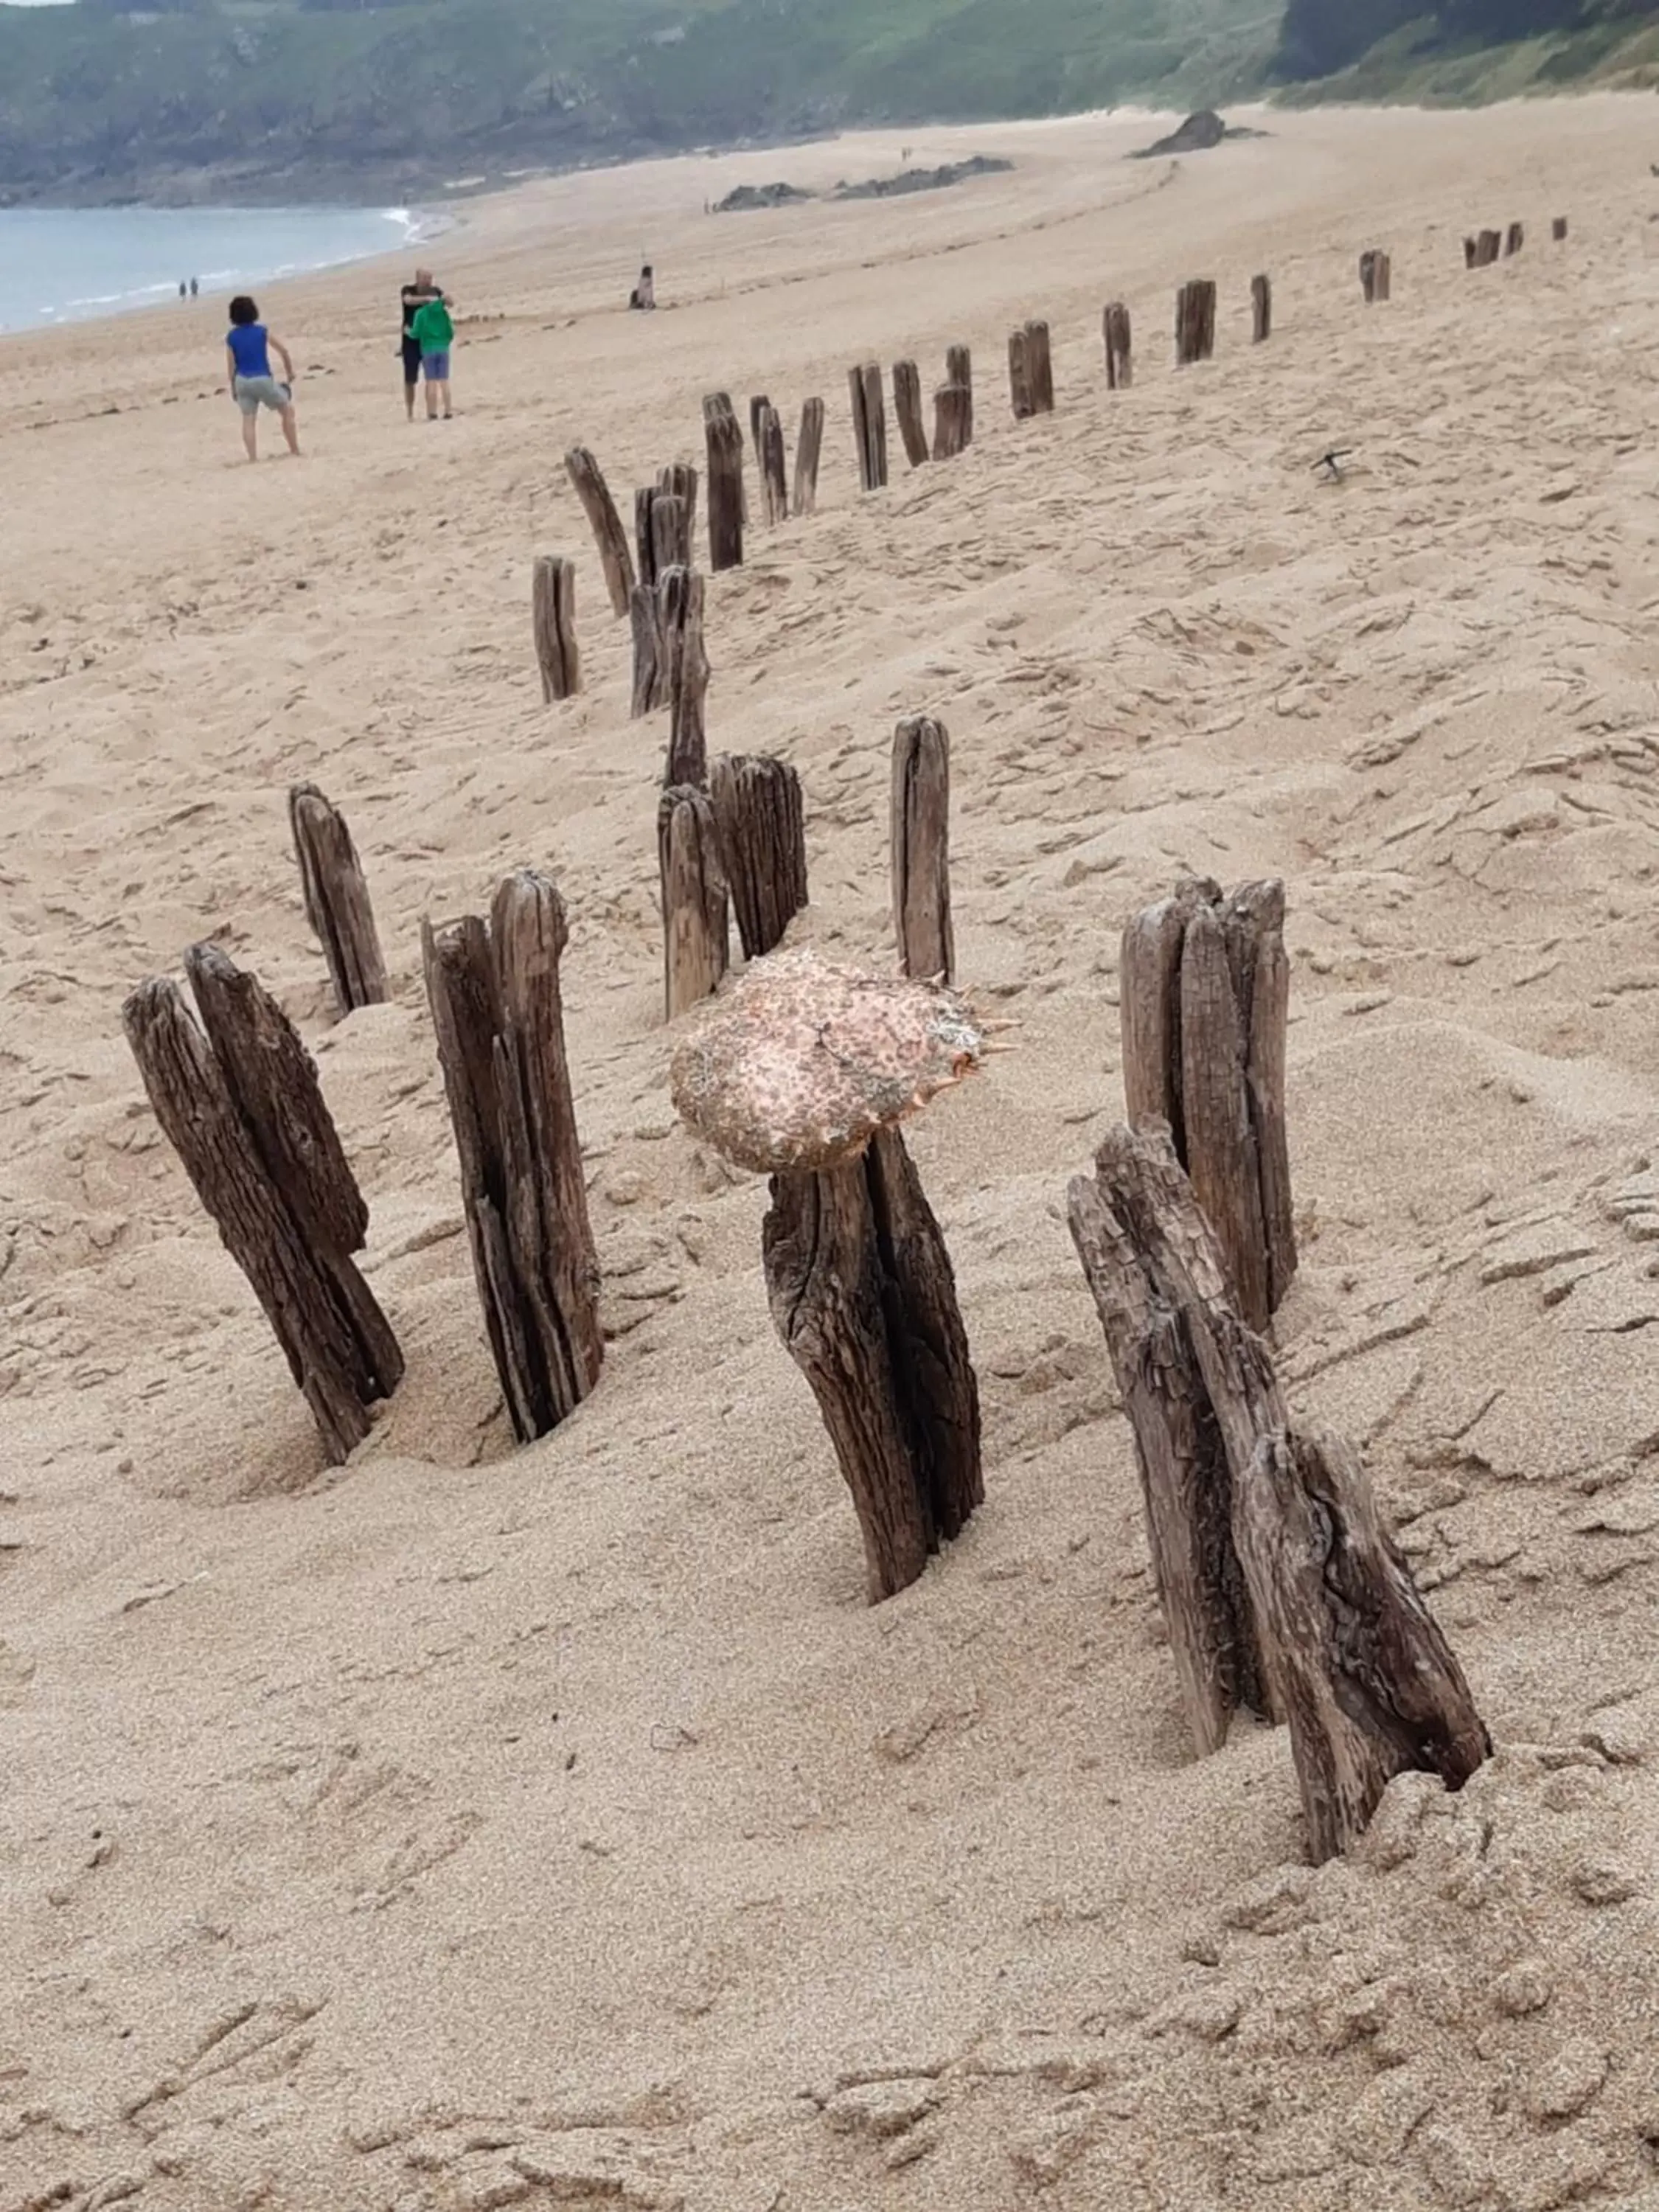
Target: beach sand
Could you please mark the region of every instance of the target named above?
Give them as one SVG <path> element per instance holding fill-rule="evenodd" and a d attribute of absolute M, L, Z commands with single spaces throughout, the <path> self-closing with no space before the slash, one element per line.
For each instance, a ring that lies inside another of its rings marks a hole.
<path fill-rule="evenodd" d="M 301 368 L 300 463 L 240 461 L 218 306 L 169 310 L 0 344 L 0 2209 L 480 2212 L 602 2201 L 690 2212 L 1542 2212 L 1658 2203 L 1659 948 L 1650 102 L 1599 97 L 1466 115 L 1329 112 L 1255 118 L 1271 134 L 1181 163 L 1120 158 L 1156 132 L 1143 118 L 921 131 L 544 182 L 473 210 L 436 259 L 459 301 L 456 421 L 405 424 L 394 356 L 399 264 L 275 289 L 263 304 Z M 561 466 L 578 441 L 623 499 L 674 459 L 701 459 L 701 396 L 829 405 L 819 514 L 751 538 L 742 571 L 709 580 L 711 741 L 799 768 L 806 795 L 812 906 L 801 933 L 838 958 L 889 961 L 887 764 L 894 720 L 915 711 L 948 721 L 961 981 L 1020 1049 L 931 1108 L 913 1150 L 950 1241 L 984 1400 L 988 1501 L 969 1533 L 890 1604 L 865 1604 L 856 1522 L 802 1376 L 776 1340 L 758 1244 L 763 1186 L 723 1169 L 675 1123 L 662 1019 L 654 819 L 663 729 L 629 720 L 627 625 L 611 621 L 590 535 Z M 1120 1110 L 1118 937 L 1180 872 L 1280 875 L 1291 911 L 1290 1123 L 1304 1271 L 1279 1321 L 1281 1365 L 1295 1407 L 1364 1445 L 1400 1536 L 1501 1745 L 1459 1798 L 1412 1777 L 1394 1787 L 1364 1849 L 1316 1874 L 1285 1735 L 1241 1725 L 1220 1755 L 1192 1762 L 1149 1572 L 1131 1442 L 1064 1220 L 1063 1188 Z M 349 1467 L 333 1471 L 245 1282 L 216 1242 L 145 1103 L 119 1025 L 125 994 L 208 937 L 256 970 L 301 1024 L 374 1212 L 367 1267 L 408 1352 L 409 1377 Z M 482 910 L 508 867 L 553 871 L 569 903 L 566 997 L 611 1341 L 599 1392 L 562 1431 L 514 1452 L 485 1347 L 419 967 L 422 916 Z M 284 796 L 313 779 L 346 811 L 388 947 L 392 1003 L 335 1025 L 301 910 Z M 856 489 L 846 371 L 914 355 L 929 392 L 959 338 L 975 349 L 978 434 L 960 462 Z M 927 198 L 709 219 L 702 211 L 739 180 L 808 183 L 1006 152 L 1013 173 Z M 586 690 L 543 707 L 530 651 L 533 555 L 576 562 Z M 1015 425 L 1006 333 L 1029 314 L 1052 325 L 1058 406 Z M 1221 284 L 1218 356 L 1173 371 L 1173 295 L 1188 276 Z M 1130 304 L 1133 389 L 1103 389 L 1100 309 Z M 1462 239 L 1480 225 L 1527 225 L 1518 258 L 1466 275 Z M 1275 280 L 1277 331 L 1249 345 L 1249 278 Z M 1392 304 L 1367 310 L 1358 257 L 1393 252 Z M 639 264 L 653 261 L 663 312 L 623 309 Z"/>

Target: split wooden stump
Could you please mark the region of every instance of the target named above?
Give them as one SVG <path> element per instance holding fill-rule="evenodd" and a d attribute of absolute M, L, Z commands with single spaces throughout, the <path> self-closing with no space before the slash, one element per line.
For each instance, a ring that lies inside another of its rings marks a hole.
<path fill-rule="evenodd" d="M 562 900 L 550 880 L 526 870 L 501 883 L 487 922 L 474 915 L 422 933 L 426 981 L 459 1159 L 465 1215 L 487 1333 L 514 1434 L 521 1443 L 545 1434 L 572 1413 L 597 1384 L 603 1360 L 596 1260 L 563 1029 L 560 963 L 569 934 Z"/>
<path fill-rule="evenodd" d="M 752 961 L 774 951 L 782 939 L 791 921 L 808 902 L 803 800 L 799 775 L 792 766 L 770 756 L 718 756 L 710 765 L 709 788 L 724 871 L 745 958 Z"/>
<path fill-rule="evenodd" d="M 670 709 L 670 730 L 664 784 L 702 786 L 707 781 L 706 702 L 710 671 L 704 645 L 704 580 L 696 571 L 676 568 L 665 571 L 659 587 L 659 622 L 663 662 L 661 693 Z"/>
<path fill-rule="evenodd" d="M 627 537 L 605 478 L 592 452 L 580 446 L 571 448 L 565 456 L 567 471 L 592 528 L 614 615 L 621 618 L 628 616 L 635 577 Z"/>
<path fill-rule="evenodd" d="M 823 398 L 813 397 L 804 404 L 797 445 L 794 475 L 793 510 L 797 516 L 807 516 L 815 513 L 825 411 Z"/>
<path fill-rule="evenodd" d="M 891 768 L 890 851 L 894 923 L 902 973 L 915 978 L 949 983 L 955 971 L 949 866 L 950 761 L 948 732 L 944 724 L 928 716 L 902 720 L 896 731 Z"/>
<path fill-rule="evenodd" d="M 848 372 L 861 489 L 867 493 L 886 487 L 888 480 L 884 398 L 879 365 L 869 362 Z"/>
<path fill-rule="evenodd" d="M 1297 1266 L 1285 1103 L 1289 967 L 1283 940 L 1284 889 L 1278 880 L 1247 884 L 1225 899 L 1213 882 L 1187 878 L 1171 897 L 1133 916 L 1123 934 L 1119 977 L 1125 1097 L 1131 1123 L 1157 1121 L 1170 1128 L 1176 1150 L 1218 1238 L 1231 1294 L 1247 1325 L 1264 1332 L 1292 1281 Z"/>
<path fill-rule="evenodd" d="M 719 393 L 704 398 L 704 409 L 707 454 L 707 503 L 711 570 L 720 572 L 743 563 L 744 485 L 742 434 L 728 395 Z"/>
<path fill-rule="evenodd" d="M 698 468 L 690 463 L 673 463 L 658 471 L 657 489 L 663 496 L 680 500 L 684 509 L 685 556 L 678 565 L 695 566 L 691 549 L 695 544 L 700 481 Z M 658 568 L 674 564 L 662 559 L 660 544 L 658 555 Z"/>
<path fill-rule="evenodd" d="M 1265 274 L 1253 277 L 1251 289 L 1252 295 L 1253 343 L 1266 343 L 1271 337 L 1273 326 L 1273 297 L 1271 279 Z"/>
<path fill-rule="evenodd" d="M 755 446 L 761 489 L 763 518 L 769 526 L 776 526 L 789 519 L 789 497 L 784 440 L 781 420 L 769 402 L 762 403 L 755 425 Z"/>
<path fill-rule="evenodd" d="M 692 534 L 696 471 L 688 471 L 692 481 L 691 505 L 683 495 L 665 489 L 661 483 L 640 489 L 635 494 L 635 541 L 638 565 L 638 587 L 654 587 L 664 570 L 672 566 L 693 566 Z"/>
<path fill-rule="evenodd" d="M 1506 234 L 1504 250 L 1506 258 L 1520 252 L 1524 246 L 1524 225 L 1519 221 L 1510 223 Z"/>
<path fill-rule="evenodd" d="M 962 452 L 972 440 L 972 391 L 965 386 L 951 384 L 943 386 L 936 392 L 933 453 L 934 461 L 953 459 Z"/>
<path fill-rule="evenodd" d="M 1360 256 L 1359 270 L 1363 295 L 1366 304 L 1384 303 L 1391 299 L 1391 256 L 1380 249 L 1369 249 Z"/>
<path fill-rule="evenodd" d="M 915 362 L 908 360 L 896 362 L 892 373 L 895 411 L 909 466 L 915 469 L 927 463 L 931 456 L 923 415 L 920 373 Z"/>
<path fill-rule="evenodd" d="M 368 889 L 351 836 L 344 819 L 316 786 L 305 781 L 290 787 L 289 810 L 307 921 L 321 945 L 329 971 L 337 1014 L 343 1018 L 360 1006 L 384 1002 L 388 995 L 386 973 Z"/>
<path fill-rule="evenodd" d="M 697 786 L 672 786 L 662 792 L 659 807 L 658 830 L 660 895 L 665 939 L 665 1002 L 666 1017 L 670 1021 L 716 990 L 729 965 L 728 893 L 720 856 L 719 835 L 708 793 Z"/>
<path fill-rule="evenodd" d="M 1189 1723 L 1200 1755 L 1220 1747 L 1233 1710 L 1272 1708 L 1288 1722 L 1310 1856 L 1318 1863 L 1350 1848 L 1365 1829 L 1389 1780 L 1407 1770 L 1434 1772 L 1454 1791 L 1490 1756 L 1491 1743 L 1462 1672 L 1384 1527 L 1362 1463 L 1345 1443 L 1292 1428 L 1267 1347 L 1241 1321 L 1227 1294 L 1219 1251 L 1163 1127 L 1109 1133 L 1098 1155 L 1095 1177 L 1074 1180 L 1067 1194 L 1070 1224 L 1101 1318 L 1136 1441 L 1155 1569 Z"/>
<path fill-rule="evenodd" d="M 771 1206 L 763 1230 L 763 1261 L 775 1326 L 815 1395 L 860 1523 L 871 1603 L 888 1598 L 919 1578 L 931 1553 L 960 1534 L 983 1497 L 979 1396 L 947 1248 L 899 1131 L 899 1119 L 977 1065 L 981 1042 L 961 1000 L 928 987 L 831 969 L 806 950 L 758 960 L 679 1047 L 671 1073 L 675 1104 L 691 1128 L 734 1164 L 769 1174 Z"/>
<path fill-rule="evenodd" d="M 562 701 L 581 690 L 580 658 L 574 620 L 574 563 L 556 556 L 538 556 L 532 569 L 532 629 L 544 704 Z"/>
<path fill-rule="evenodd" d="M 1121 302 L 1112 302 L 1103 309 L 1103 332 L 1109 390 L 1127 389 L 1131 386 L 1133 370 L 1132 322 L 1129 309 Z"/>
<path fill-rule="evenodd" d="M 1217 287 L 1214 280 L 1193 280 L 1182 287 L 1177 296 L 1176 320 L 1176 366 L 1184 366 L 1212 359 L 1214 350 L 1216 319 Z"/>
<path fill-rule="evenodd" d="M 184 960 L 200 1024 L 171 979 L 151 978 L 125 1001 L 123 1023 L 155 1114 L 226 1247 L 255 1291 L 316 1421 L 328 1459 L 340 1464 L 369 1432 L 371 1404 L 391 1395 L 404 1375 L 404 1358 L 390 1326 L 351 1256 L 362 1248 L 369 1217 L 322 1096 L 314 1063 L 287 1018 L 252 975 L 238 969 L 216 946 L 196 945 Z"/>

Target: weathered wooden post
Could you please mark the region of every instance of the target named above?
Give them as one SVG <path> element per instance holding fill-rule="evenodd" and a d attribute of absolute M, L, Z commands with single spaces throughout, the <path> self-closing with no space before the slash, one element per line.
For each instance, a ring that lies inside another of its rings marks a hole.
<path fill-rule="evenodd" d="M 1030 388 L 1030 378 L 1026 331 L 1022 327 L 1011 332 L 1008 343 L 1009 370 L 1012 409 L 1016 422 L 1029 419 L 1036 412 Z"/>
<path fill-rule="evenodd" d="M 791 765 L 769 756 L 718 756 L 710 765 L 709 788 L 723 866 L 745 959 L 754 960 L 776 949 L 794 915 L 805 908 L 808 900 L 803 802 L 799 775 Z"/>
<path fill-rule="evenodd" d="M 931 1553 L 959 1534 L 983 1497 L 979 1396 L 947 1248 L 900 1133 L 899 1120 L 979 1064 L 982 1042 L 963 1001 L 927 986 L 833 969 L 805 950 L 775 953 L 754 963 L 676 1050 L 670 1079 L 676 1107 L 690 1127 L 730 1161 L 772 1176 L 762 1249 L 770 1306 L 780 1337 L 811 1384 L 856 1510 L 863 1538 L 869 1600 L 878 1603 L 919 1578 Z"/>
<path fill-rule="evenodd" d="M 728 395 L 717 393 L 705 397 L 704 407 L 708 466 L 707 498 L 711 569 L 719 572 L 743 563 L 743 438 Z"/>
<path fill-rule="evenodd" d="M 1161 1127 L 1114 1130 L 1100 1149 L 1094 1179 L 1077 1178 L 1067 1192 L 1071 1228 L 1099 1311 L 1137 1441 L 1153 1556 L 1190 1727 L 1200 1754 L 1218 1747 L 1236 1706 L 1274 1707 L 1288 1720 L 1310 1856 L 1318 1863 L 1348 1849 L 1364 1830 L 1389 1780 L 1404 1771 L 1432 1771 L 1455 1791 L 1491 1753 L 1491 1743 L 1464 1676 L 1383 1526 L 1361 1463 L 1346 1443 L 1292 1428 L 1267 1349 L 1231 1307 L 1216 1243 Z"/>
<path fill-rule="evenodd" d="M 915 362 L 908 360 L 895 363 L 892 373 L 895 410 L 909 465 L 915 469 L 926 464 L 931 456 L 923 416 L 920 375 Z"/>
<path fill-rule="evenodd" d="M 388 995 L 386 974 L 368 890 L 355 847 L 344 819 L 315 786 L 306 781 L 290 787 L 289 810 L 307 922 L 321 945 L 331 978 L 337 1011 L 341 1018 L 362 1006 L 384 1002 Z"/>
<path fill-rule="evenodd" d="M 1178 367 L 1209 360 L 1213 356 L 1216 314 L 1217 287 L 1214 280 L 1192 280 L 1180 289 L 1176 306 L 1176 363 Z"/>
<path fill-rule="evenodd" d="M 973 377 L 970 349 L 966 344 L 957 343 L 947 347 L 945 386 L 956 387 L 966 393 L 966 434 L 963 441 L 964 446 L 973 440 Z"/>
<path fill-rule="evenodd" d="M 762 406 L 756 424 L 756 450 L 764 519 L 773 527 L 789 519 L 788 488 L 783 435 L 780 418 L 769 402 Z"/>
<path fill-rule="evenodd" d="M 877 363 L 869 362 L 848 372 L 861 488 L 866 493 L 885 487 L 888 481 L 884 402 L 880 369 Z"/>
<path fill-rule="evenodd" d="M 565 457 L 567 471 L 592 528 L 615 616 L 627 617 L 635 579 L 628 541 L 605 480 L 592 452 L 580 445 L 568 450 Z"/>
<path fill-rule="evenodd" d="M 958 385 L 946 385 L 936 391 L 933 456 L 935 462 L 957 457 L 970 441 L 972 424 L 972 396 L 969 388 Z"/>
<path fill-rule="evenodd" d="M 809 516 L 816 512 L 816 500 L 825 412 L 823 398 L 813 396 L 804 404 L 796 452 L 793 504 L 796 516 Z"/>
<path fill-rule="evenodd" d="M 369 1217 L 319 1089 L 314 1062 L 286 1018 L 252 975 L 238 970 L 216 945 L 196 945 L 184 960 L 201 1025 L 171 979 L 152 978 L 133 993 L 124 1007 L 124 1026 L 156 1118 L 229 1252 L 256 1293 L 317 1423 L 329 1461 L 341 1464 L 371 1429 L 369 1406 L 392 1393 L 404 1374 L 404 1358 L 390 1327 L 351 1256 L 362 1248 Z"/>
<path fill-rule="evenodd" d="M 1297 1265 L 1284 1101 L 1290 969 L 1283 943 L 1284 889 L 1278 880 L 1244 885 L 1225 900 L 1213 882 L 1185 878 L 1172 897 L 1133 916 L 1123 933 L 1119 977 L 1125 1098 L 1131 1123 L 1164 1122 L 1220 1244 L 1234 1297 L 1247 1324 L 1264 1331 L 1288 1291 Z"/>
<path fill-rule="evenodd" d="M 667 700 L 671 719 L 664 786 L 704 785 L 707 776 L 705 702 L 710 672 L 704 646 L 704 582 L 696 572 L 677 568 L 665 571 L 658 590 L 662 659 L 658 696 Z"/>
<path fill-rule="evenodd" d="M 1391 256 L 1380 249 L 1369 249 L 1360 256 L 1359 270 L 1363 295 L 1366 304 L 1384 303 L 1391 299 Z"/>
<path fill-rule="evenodd" d="M 1267 342 L 1271 337 L 1273 324 L 1273 298 L 1271 279 L 1264 273 L 1252 279 L 1253 343 L 1259 344 Z"/>
<path fill-rule="evenodd" d="M 1494 229 L 1482 229 L 1478 237 L 1476 267 L 1492 266 L 1500 258 L 1503 245 L 1503 233 Z"/>
<path fill-rule="evenodd" d="M 1012 407 L 1016 420 L 1026 420 L 1040 413 L 1053 412 L 1054 398 L 1049 331 L 1047 322 L 1030 321 L 1011 334 L 1008 344 Z"/>
<path fill-rule="evenodd" d="M 949 866 L 950 760 L 948 732 L 943 723 L 928 717 L 912 717 L 897 724 L 892 754 L 890 811 L 890 854 L 894 923 L 902 973 L 920 980 L 950 982 L 955 970 Z"/>
<path fill-rule="evenodd" d="M 661 586 L 641 584 L 635 586 L 630 606 L 633 652 L 633 672 L 630 717 L 638 720 L 664 704 L 667 697 L 668 659 L 662 629 Z"/>
<path fill-rule="evenodd" d="M 546 878 L 526 870 L 502 880 L 487 922 L 475 915 L 422 933 L 426 981 L 459 1164 L 464 1210 L 487 1333 L 514 1434 L 521 1443 L 548 1433 L 587 1396 L 598 1381 L 604 1355 L 597 1301 L 599 1278 L 565 1042 L 559 968 L 569 933 L 561 895 Z"/>
<path fill-rule="evenodd" d="M 641 588 L 653 589 L 657 580 L 657 572 L 653 513 L 659 495 L 656 486 L 637 488 L 635 496 L 635 534 L 637 579 L 634 592 L 630 593 L 630 614 L 635 597 Z"/>
<path fill-rule="evenodd" d="M 1554 242 L 1560 243 L 1567 240 L 1569 234 L 1569 220 L 1564 216 L 1559 216 L 1553 219 L 1552 227 L 1552 236 Z"/>
<path fill-rule="evenodd" d="M 659 800 L 658 822 L 659 879 L 665 938 L 665 993 L 666 1018 L 671 1020 L 716 990 L 729 965 L 727 889 L 720 862 L 718 834 L 708 793 L 701 787 L 675 786 L 665 789 Z"/>
<path fill-rule="evenodd" d="M 562 701 L 581 691 L 580 663 L 574 616 L 574 563 L 554 556 L 538 556 L 532 568 L 532 621 L 534 641 L 544 703 Z"/>
<path fill-rule="evenodd" d="M 1506 236 L 1504 250 L 1506 258 L 1516 254 L 1522 251 L 1524 244 L 1524 225 L 1519 221 L 1510 222 Z"/>
<path fill-rule="evenodd" d="M 1479 264 L 1480 240 L 1473 235 L 1466 235 L 1463 243 L 1463 247 L 1466 270 L 1474 270 Z"/>
<path fill-rule="evenodd" d="M 694 465 L 675 462 L 659 471 L 657 488 L 659 495 L 681 501 L 684 508 L 684 559 L 669 562 L 662 557 L 662 545 L 659 533 L 658 571 L 669 565 L 694 566 L 691 550 L 695 541 L 699 487 L 699 471 Z"/>
<path fill-rule="evenodd" d="M 1129 308 L 1120 301 L 1109 304 L 1103 311 L 1103 329 L 1109 390 L 1127 389 L 1132 384 L 1132 324 Z"/>
<path fill-rule="evenodd" d="M 635 494 L 635 536 L 639 585 L 654 588 L 666 567 L 692 565 L 691 514 L 684 496 L 664 489 L 659 484 L 640 489 Z"/>

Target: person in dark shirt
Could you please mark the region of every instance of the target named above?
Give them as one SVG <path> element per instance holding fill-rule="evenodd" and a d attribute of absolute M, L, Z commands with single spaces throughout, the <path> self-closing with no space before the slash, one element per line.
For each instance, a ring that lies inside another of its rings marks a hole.
<path fill-rule="evenodd" d="M 416 393 L 421 374 L 422 349 L 413 333 L 413 319 L 421 307 L 434 299 L 448 305 L 448 297 L 436 283 L 429 270 L 417 268 L 412 283 L 404 285 L 401 295 L 401 356 L 403 362 L 406 416 L 410 422 L 414 420 Z"/>

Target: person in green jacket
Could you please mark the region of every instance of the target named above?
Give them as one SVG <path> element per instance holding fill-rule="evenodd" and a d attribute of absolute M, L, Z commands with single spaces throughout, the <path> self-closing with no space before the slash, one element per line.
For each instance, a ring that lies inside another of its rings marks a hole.
<path fill-rule="evenodd" d="M 451 418 L 450 350 L 455 329 L 447 301 L 441 296 L 428 300 L 416 313 L 410 325 L 411 335 L 419 348 L 425 386 L 426 415 L 430 421 L 437 419 L 440 398 L 444 419 Z"/>

